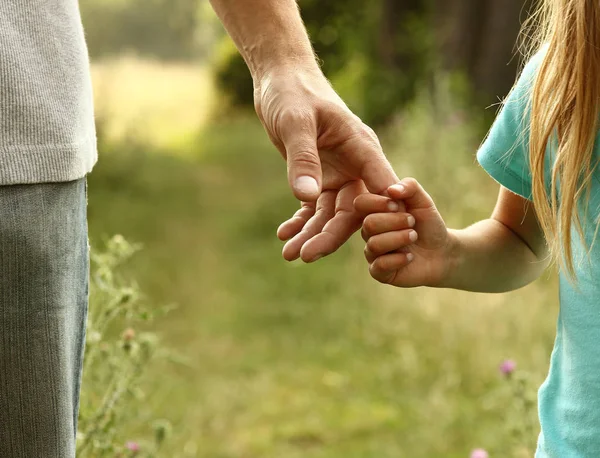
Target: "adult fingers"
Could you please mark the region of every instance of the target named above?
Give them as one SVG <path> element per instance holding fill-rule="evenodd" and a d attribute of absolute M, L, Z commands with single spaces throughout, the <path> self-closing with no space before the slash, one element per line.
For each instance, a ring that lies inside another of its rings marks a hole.
<path fill-rule="evenodd" d="M 386 197 L 368 193 L 365 193 L 358 196 L 354 201 L 354 207 L 356 211 L 363 215 L 367 215 L 372 213 L 397 212 L 400 208 L 398 203 Z"/>
<path fill-rule="evenodd" d="M 280 240 L 284 241 L 288 240 L 300 232 L 304 227 L 308 221 L 315 213 L 315 202 L 303 202 L 300 209 L 289 219 L 280 225 L 277 231 L 277 235 Z"/>
<path fill-rule="evenodd" d="M 306 262 L 312 262 L 322 257 L 334 252 L 348 240 L 352 234 L 359 229 L 362 221 L 362 217 L 359 213 L 355 211 L 353 203 L 357 195 L 366 192 L 364 185 L 361 180 L 350 183 L 341 188 L 337 196 L 335 210 L 335 215 L 323 228 L 320 234 L 316 235 L 305 243 L 301 251 L 301 258 Z"/>
<path fill-rule="evenodd" d="M 372 129 L 362 122 L 355 134 L 350 137 L 345 143 L 344 148 L 348 155 L 357 158 L 360 162 L 360 176 L 370 193 L 381 194 L 391 185 L 399 181 L 396 174 L 387 160 L 376 135 Z"/>
<path fill-rule="evenodd" d="M 282 253 L 284 258 L 289 261 L 295 260 L 300 256 L 300 252 L 304 244 L 314 236 L 319 234 L 328 221 L 332 219 L 335 213 L 335 205 L 336 193 L 333 191 L 324 191 L 317 201 L 315 213 L 304 226 L 303 229 L 292 238 L 284 245 Z"/>

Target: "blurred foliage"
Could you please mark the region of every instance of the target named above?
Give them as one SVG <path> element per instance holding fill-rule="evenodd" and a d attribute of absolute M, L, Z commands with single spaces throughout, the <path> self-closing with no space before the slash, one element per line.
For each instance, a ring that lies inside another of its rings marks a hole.
<path fill-rule="evenodd" d="M 220 43 L 216 54 L 214 66 L 214 71 L 216 86 L 229 100 L 229 104 L 234 108 L 239 109 L 239 108 L 246 109 L 253 107 L 253 82 L 247 66 L 244 60 L 238 52 L 232 41 L 228 37 L 224 37 Z"/>
<path fill-rule="evenodd" d="M 150 57 L 157 57 L 163 59 L 187 59 L 197 56 L 200 50 L 200 44 L 197 39 L 200 14 L 197 0 L 79 0 L 89 49 L 92 58 L 107 57 L 128 51 Z"/>
<path fill-rule="evenodd" d="M 430 34 L 427 30 L 427 0 L 416 0 L 401 2 L 389 11 L 390 0 L 375 0 L 368 2 L 357 0 L 324 2 L 316 0 L 300 0 L 299 4 L 304 21 L 326 76 L 333 80 L 336 87 L 341 86 L 347 89 L 339 91 L 350 106 L 366 122 L 373 125 L 383 124 L 405 103 L 414 98 L 417 81 L 424 80 L 431 58 Z M 243 60 L 233 47 L 225 44 L 218 58 L 215 71 L 217 84 L 228 95 L 236 107 L 251 107 L 253 102 L 252 80 Z M 346 85 L 342 79 L 350 78 L 354 84 Z"/>
<path fill-rule="evenodd" d="M 77 435 L 77 456 L 82 458 L 127 457 L 156 458 L 171 426 L 168 421 L 154 418 L 152 410 L 143 407 L 148 395 L 142 388 L 142 377 L 157 358 L 167 356 L 168 352 L 161 348 L 156 334 L 143 331 L 141 324 L 165 313 L 166 308 L 149 309 L 144 306 L 136 283 L 123 277 L 121 273 L 122 266 L 139 248 L 130 244 L 121 236 L 116 236 L 107 241 L 104 251 L 93 250 L 91 254 L 91 268 L 90 309 L 87 323 L 86 340 L 80 411 Z M 128 437 L 136 428 L 142 430 L 143 438 L 134 440 Z"/>
<path fill-rule="evenodd" d="M 518 59 L 512 58 L 522 13 L 533 4 L 533 0 L 375 0 L 367 2 L 356 0 L 340 1 L 298 0 L 303 18 L 324 72 L 353 110 L 366 122 L 377 127 L 390 121 L 395 114 L 415 98 L 417 91 L 430 85 L 439 74 L 463 74 L 469 90 L 460 93 L 466 100 L 474 100 L 486 106 L 496 102 L 506 94 L 514 80 Z M 127 52 L 158 59 L 212 63 L 211 69 L 221 96 L 218 111 L 223 112 L 253 107 L 253 86 L 247 67 L 213 13 L 208 0 L 81 0 L 80 4 L 90 52 L 93 58 L 108 57 Z"/>

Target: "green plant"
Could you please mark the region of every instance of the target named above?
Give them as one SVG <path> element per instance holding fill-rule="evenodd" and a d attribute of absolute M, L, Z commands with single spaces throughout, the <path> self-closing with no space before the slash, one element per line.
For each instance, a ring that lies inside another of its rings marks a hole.
<path fill-rule="evenodd" d="M 137 441 L 124 441 L 124 435 L 131 429 L 140 427 L 140 420 L 149 416 L 138 407 L 145 396 L 140 387 L 140 379 L 145 370 L 157 357 L 165 354 L 159 350 L 158 339 L 154 333 L 138 331 L 136 325 L 152 319 L 156 313 L 151 313 L 144 307 L 140 292 L 135 282 L 123 279 L 118 268 L 140 248 L 129 243 L 120 235 L 108 240 L 105 251 L 91 253 L 90 310 L 88 321 L 77 447 L 77 457 L 95 457 L 135 456 L 154 457 L 170 431 L 170 424 L 165 420 L 153 421 L 154 438 Z"/>
<path fill-rule="evenodd" d="M 504 360 L 499 367 L 502 380 L 499 385 L 489 391 L 489 400 L 493 411 L 497 412 L 502 415 L 505 431 L 506 440 L 501 449 L 496 449 L 492 456 L 510 456 L 516 458 L 531 457 L 534 453 L 539 428 L 537 414 L 537 388 L 536 377 L 524 370 L 517 370 L 517 364 L 512 360 Z M 487 453 L 481 449 L 477 449 L 472 452 L 471 458 L 488 457 Z"/>

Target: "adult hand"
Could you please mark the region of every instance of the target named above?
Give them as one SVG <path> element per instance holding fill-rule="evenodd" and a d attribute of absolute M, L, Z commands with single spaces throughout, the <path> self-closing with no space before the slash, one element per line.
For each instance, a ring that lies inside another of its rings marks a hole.
<path fill-rule="evenodd" d="M 306 262 L 312 262 L 337 250 L 361 226 L 362 218 L 354 209 L 353 202 L 357 196 L 368 191 L 379 195 L 399 180 L 386 159 L 375 133 L 348 109 L 318 68 L 300 68 L 294 65 L 278 66 L 263 74 L 255 84 L 255 108 L 270 138 L 287 161 L 289 184 L 295 196 L 302 202 L 301 209 L 279 227 L 277 237 L 287 241 L 283 250 L 285 260 L 293 260 L 299 257 Z"/>

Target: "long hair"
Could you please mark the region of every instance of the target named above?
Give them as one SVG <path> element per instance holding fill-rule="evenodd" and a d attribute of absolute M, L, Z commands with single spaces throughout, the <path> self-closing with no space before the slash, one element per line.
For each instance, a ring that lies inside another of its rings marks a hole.
<path fill-rule="evenodd" d="M 596 164 L 593 156 L 594 144 L 597 133 L 600 102 L 600 2 L 596 0 L 537 0 L 538 8 L 528 21 L 524 30 L 535 32 L 529 47 L 529 57 L 544 48 L 544 54 L 533 84 L 530 102 L 529 149 L 529 162 L 532 179 L 532 191 L 534 208 L 548 244 L 552 258 L 566 271 L 570 279 L 575 279 L 573 256 L 573 227 L 585 244 L 584 227 L 587 216 L 592 178 Z M 551 174 L 546 178 L 545 167 L 550 142 L 553 146 Z"/>

